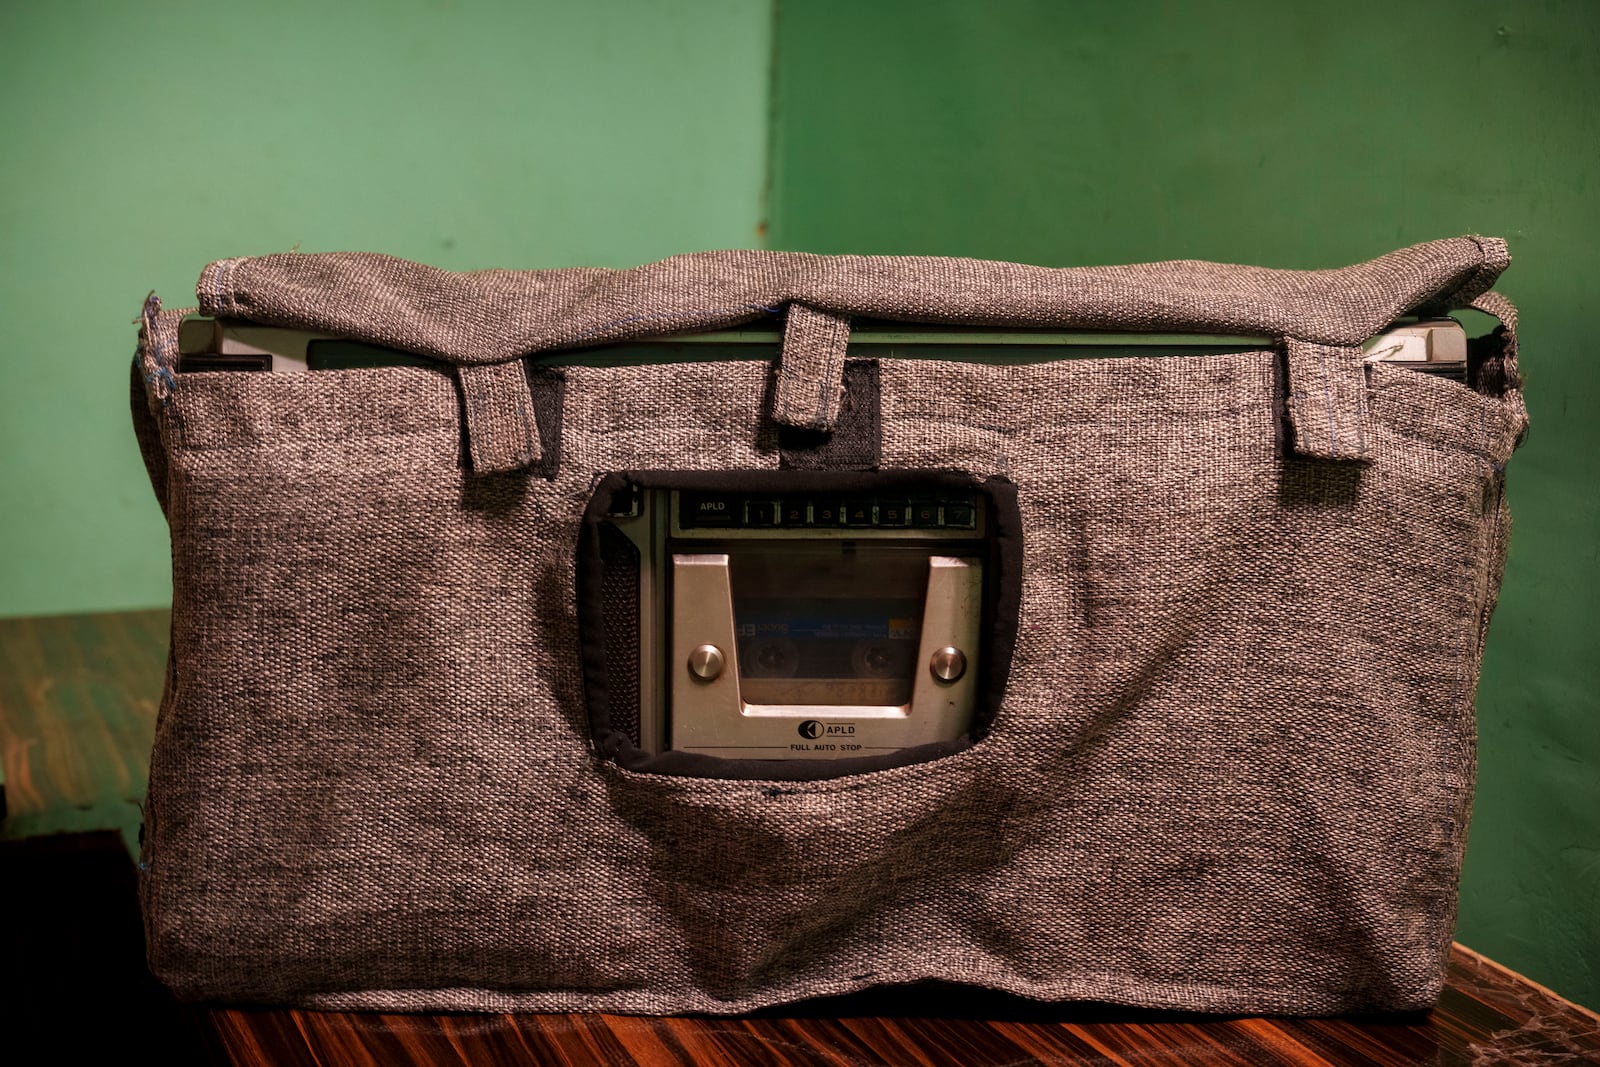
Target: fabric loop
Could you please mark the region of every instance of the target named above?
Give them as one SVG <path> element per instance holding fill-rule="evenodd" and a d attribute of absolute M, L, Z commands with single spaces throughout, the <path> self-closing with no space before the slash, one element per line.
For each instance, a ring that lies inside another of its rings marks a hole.
<path fill-rule="evenodd" d="M 1297 454 L 1315 458 L 1351 460 L 1369 459 L 1372 430 L 1366 397 L 1367 385 L 1361 346 L 1320 344 L 1291 338 L 1286 340 L 1288 375 L 1287 408 L 1293 431 L 1293 448 Z"/>
<path fill-rule="evenodd" d="M 844 367 L 849 338 L 849 319 L 799 305 L 789 305 L 774 395 L 773 413 L 776 421 L 786 426 L 832 432 L 838 421 L 844 386 Z"/>
<path fill-rule="evenodd" d="M 1513 421 L 1511 432 L 1494 443 L 1493 451 L 1499 464 L 1503 465 L 1527 433 L 1528 418 L 1518 363 L 1518 311 L 1514 304 L 1502 294 L 1492 290 L 1479 294 L 1466 305 L 1494 317 L 1501 323 L 1499 354 L 1487 357 L 1478 369 L 1475 384 L 1478 390 L 1492 396 L 1500 396 L 1509 403 Z"/>
<path fill-rule="evenodd" d="M 1514 304 L 1501 293 L 1492 290 L 1480 294 L 1465 305 L 1492 316 L 1501 323 L 1504 329 L 1504 344 L 1502 352 L 1502 361 L 1508 376 L 1513 382 L 1517 382 L 1518 328 L 1518 311 Z"/>
<path fill-rule="evenodd" d="M 522 360 L 503 363 L 467 365 L 458 368 L 458 377 L 463 397 L 469 453 L 472 468 L 480 473 L 519 470 L 539 462 L 542 455 L 538 422 L 526 369 Z"/>
<path fill-rule="evenodd" d="M 1343 271 L 1288 272 L 1201 264 L 1058 270 L 947 260 L 719 253 L 643 270 L 447 273 L 359 255 L 236 261 L 215 273 L 218 310 L 472 366 L 183 373 L 170 321 L 152 311 L 138 369 L 154 419 L 137 430 L 172 529 L 172 663 L 151 755 L 139 885 L 150 970 L 184 999 L 379 1011 L 740 1013 L 876 985 L 958 981 L 1045 1001 L 1097 1001 L 1240 1015 L 1424 1011 L 1439 997 L 1474 784 L 1473 697 L 1510 527 L 1502 476 L 1524 414 L 1520 389 L 1495 387 L 1515 314 L 1479 291 L 1499 249 L 1456 239 Z M 826 779 L 734 765 L 630 767 L 601 726 L 647 722 L 670 755 L 673 695 L 697 684 L 669 623 L 683 553 L 730 577 L 705 590 L 717 615 L 740 589 L 740 623 L 721 652 L 737 669 L 740 638 L 768 632 L 793 670 L 771 688 L 838 701 L 767 733 L 774 755 L 852 759 Z M 927 665 L 953 628 L 915 625 L 934 571 L 951 564 L 975 598 L 948 607 L 980 628 L 969 667 L 987 694 L 965 749 L 926 748 L 928 713 L 876 724 L 856 711 L 897 702 L 872 674 L 880 650 L 944 703 Z M 1119 358 L 1062 351 L 931 353 L 867 334 L 858 323 L 1249 334 L 1191 358 L 1166 339 Z M 1456 296 L 1502 317 L 1508 328 L 1468 346 L 1475 388 L 1392 365 L 1364 368 L 1359 346 L 1397 320 Z M 789 337 L 774 369 L 775 335 L 637 346 L 589 360 L 541 354 L 731 325 L 788 309 Z M 673 535 L 674 491 L 704 496 L 707 529 Z M 916 765 L 888 766 L 866 748 L 879 724 Z M 1148 937 L 1148 933 L 1224 929 L 1223 937 Z"/>

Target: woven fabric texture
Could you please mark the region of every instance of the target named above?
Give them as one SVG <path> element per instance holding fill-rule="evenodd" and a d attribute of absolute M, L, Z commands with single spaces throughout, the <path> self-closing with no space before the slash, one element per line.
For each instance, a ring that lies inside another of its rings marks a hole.
<path fill-rule="evenodd" d="M 792 305 L 787 312 L 784 340 L 774 395 L 773 417 L 784 425 L 831 432 L 837 423 L 844 389 L 843 376 L 849 337 L 849 324 L 847 319 L 814 311 L 801 305 Z"/>
<path fill-rule="evenodd" d="M 514 470 L 530 466 L 542 458 L 540 431 L 525 365 L 517 360 L 504 363 L 463 366 L 458 371 L 472 467 L 478 471 Z"/>
<path fill-rule="evenodd" d="M 1014 480 L 1025 528 L 1021 621 L 1007 695 L 988 735 L 958 756 L 822 781 L 773 783 L 632 774 L 595 755 L 587 734 L 574 602 L 574 539 L 596 475 L 621 470 L 773 470 L 782 465 L 767 363 L 742 361 L 564 367 L 557 462 L 531 472 L 475 469 L 464 441 L 461 385 L 451 368 L 398 367 L 300 374 L 174 373 L 178 314 L 149 306 L 141 339 L 138 435 L 173 532 L 173 654 L 152 756 L 141 886 L 151 965 L 181 996 L 339 1008 L 722 1013 L 921 978 L 971 983 L 1026 995 L 1217 1012 L 1323 1013 L 1424 1008 L 1440 992 L 1472 789 L 1474 687 L 1507 539 L 1502 472 L 1526 422 L 1514 366 L 1500 365 L 1490 392 L 1386 366 L 1359 369 L 1361 428 L 1360 462 L 1301 452 L 1282 422 L 1296 385 L 1281 346 L 1194 357 L 1063 360 L 1019 365 L 881 357 L 875 364 L 880 468 L 950 469 Z M 968 261 L 714 253 L 627 271 L 445 273 L 377 256 L 274 256 L 207 267 L 199 293 L 208 312 L 324 329 L 475 364 L 648 332 L 725 325 L 796 301 L 837 316 L 1251 332 L 1344 350 L 1406 310 L 1478 300 L 1507 262 L 1501 242 L 1466 237 L 1412 248 L 1345 271 L 1287 272 L 1196 263 L 1057 271 Z"/>

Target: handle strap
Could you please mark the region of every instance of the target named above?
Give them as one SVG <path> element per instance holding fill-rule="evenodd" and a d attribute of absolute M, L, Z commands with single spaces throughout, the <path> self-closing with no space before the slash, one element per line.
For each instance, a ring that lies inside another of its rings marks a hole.
<path fill-rule="evenodd" d="M 850 332 L 849 319 L 793 303 L 788 310 L 774 394 L 773 414 L 776 421 L 786 426 L 829 432 L 837 425 L 844 388 L 844 367 Z"/>
<path fill-rule="evenodd" d="M 922 322 L 1074 329 L 1271 335 L 1339 345 L 1358 344 L 1402 314 L 1448 297 L 1464 302 L 1486 290 L 1507 261 L 1503 240 L 1464 236 L 1417 245 L 1350 267 L 1322 270 L 1285 270 L 1195 261 L 1061 268 L 943 257 L 825 256 L 786 252 L 725 251 L 688 254 L 630 269 L 495 270 L 455 273 L 372 253 L 283 254 L 220 261 L 205 268 L 197 290 L 202 310 L 214 316 L 323 331 L 457 363 L 497 363 L 562 348 L 591 346 L 646 336 L 716 329 L 774 314 L 790 303 L 833 315 Z"/>
<path fill-rule="evenodd" d="M 936 257 L 815 256 L 797 253 L 738 251 L 696 253 L 626 270 L 481 271 L 459 275 L 380 255 L 358 253 L 292 254 L 219 261 L 205 270 L 198 289 L 202 310 L 214 315 L 333 333 L 449 361 L 460 367 L 473 464 L 486 471 L 543 464 L 547 437 L 534 410 L 523 366 L 541 353 L 669 333 L 717 329 L 789 309 L 774 399 L 774 418 L 787 425 L 827 432 L 837 427 L 850 318 L 1069 329 L 1261 334 L 1280 340 L 1287 350 L 1289 411 L 1297 453 L 1338 460 L 1366 459 L 1373 439 L 1360 343 L 1397 317 L 1425 307 L 1471 305 L 1508 314 L 1508 352 L 1497 365 L 1515 387 L 1514 313 L 1487 290 L 1509 261 L 1503 240 L 1466 236 L 1412 246 L 1355 266 L 1331 270 L 1295 271 L 1190 261 L 1110 267 L 1053 268 Z M 158 352 L 145 365 L 147 387 L 155 402 L 170 388 L 171 357 Z"/>
<path fill-rule="evenodd" d="M 542 459 L 539 423 L 524 361 L 518 360 L 505 363 L 464 365 L 456 368 L 462 395 L 470 462 L 474 470 L 481 472 L 511 471 L 531 466 Z"/>
<path fill-rule="evenodd" d="M 1309 457 L 1339 460 L 1357 460 L 1369 458 L 1372 426 L 1366 398 L 1367 384 L 1361 346 L 1320 344 L 1291 338 L 1286 340 L 1288 386 L 1287 406 L 1295 453 Z"/>
<path fill-rule="evenodd" d="M 463 364 L 456 369 L 463 398 L 470 461 L 475 472 L 504 472 L 545 465 L 543 441 L 552 412 L 539 413 L 540 406 L 529 384 L 542 371 L 530 368 L 527 360 L 515 360 L 502 364 Z M 795 304 L 788 309 L 773 399 L 773 419 L 784 426 L 830 434 L 839 426 L 845 387 L 845 360 L 849 338 L 849 319 Z"/>

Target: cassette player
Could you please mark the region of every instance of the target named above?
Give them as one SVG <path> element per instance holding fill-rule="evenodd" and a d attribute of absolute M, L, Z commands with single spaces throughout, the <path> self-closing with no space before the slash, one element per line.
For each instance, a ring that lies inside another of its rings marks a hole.
<path fill-rule="evenodd" d="M 591 714 L 602 752 L 648 760 L 668 753 L 722 760 L 831 760 L 890 756 L 924 746 L 958 746 L 983 730 L 1009 655 L 1015 615 L 1005 618 L 1006 589 L 1016 583 L 1002 532 L 1015 505 L 1008 482 L 940 473 L 829 474 L 613 475 L 602 481 L 590 508 L 580 563 L 580 607 Z"/>

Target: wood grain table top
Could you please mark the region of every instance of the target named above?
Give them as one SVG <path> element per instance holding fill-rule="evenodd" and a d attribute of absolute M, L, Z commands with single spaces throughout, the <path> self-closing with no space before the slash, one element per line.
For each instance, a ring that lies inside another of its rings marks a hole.
<path fill-rule="evenodd" d="M 1542 1065 L 1600 1063 L 1600 1018 L 1459 945 L 1453 951 L 1447 988 L 1434 1011 L 1407 1015 L 1310 1019 L 1186 1015 L 1089 1004 L 1042 1004 L 986 991 L 935 985 L 882 989 L 735 1017 L 645 1017 L 596 1014 L 424 1015 L 319 1012 L 175 1003 L 144 966 L 132 860 L 169 631 L 166 611 L 0 620 L 0 741 L 8 813 L 0 825 L 0 903 L 10 928 L 0 960 L 8 983 L 0 1002 L 0 1062 L 101 1062 L 108 1047 L 163 1063 L 308 1064 L 526 1064 L 899 1065 L 1063 1064 L 1148 1065 Z M 36 1059 L 16 1054 L 21 1048 L 48 1049 Z"/>

